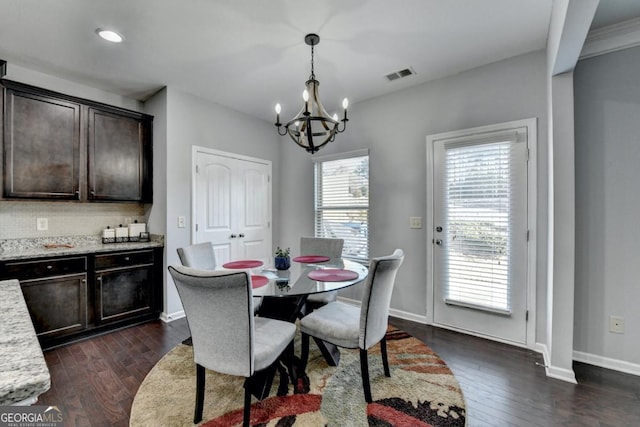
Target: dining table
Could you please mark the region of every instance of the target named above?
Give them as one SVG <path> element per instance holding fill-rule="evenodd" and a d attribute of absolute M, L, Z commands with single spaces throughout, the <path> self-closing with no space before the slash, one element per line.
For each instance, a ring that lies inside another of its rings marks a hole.
<path fill-rule="evenodd" d="M 314 255 L 302 255 L 293 258 L 289 269 L 280 270 L 264 265 L 258 261 L 244 260 L 223 264 L 222 268 L 229 269 L 247 269 L 251 272 L 252 290 L 254 297 L 260 297 L 259 307 L 255 313 L 259 316 L 293 322 L 307 314 L 306 301 L 309 295 L 348 288 L 364 281 L 368 273 L 368 267 L 355 261 L 342 258 L 332 258 Z M 330 366 L 337 366 L 340 359 L 340 351 L 335 345 L 313 338 L 316 344 L 327 362 Z M 261 400 L 268 395 L 275 372 L 265 372 L 266 378 L 257 377 L 252 388 L 252 393 Z"/>

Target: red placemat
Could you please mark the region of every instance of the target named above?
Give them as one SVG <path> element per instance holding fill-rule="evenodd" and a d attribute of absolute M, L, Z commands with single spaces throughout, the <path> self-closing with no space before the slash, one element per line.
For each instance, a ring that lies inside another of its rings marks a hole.
<path fill-rule="evenodd" d="M 316 255 L 302 255 L 304 256 L 300 256 L 293 258 L 293 261 L 301 263 L 314 263 L 325 262 L 330 260 L 330 257 L 326 256 Z"/>
<path fill-rule="evenodd" d="M 251 278 L 252 284 L 252 288 L 256 288 L 261 287 L 265 285 L 270 281 L 267 277 L 258 275 L 252 275 Z"/>
<path fill-rule="evenodd" d="M 315 280 L 329 282 L 335 282 L 351 280 L 358 278 L 358 273 L 350 270 L 340 269 L 318 269 L 312 271 L 308 273 L 308 278 Z"/>
<path fill-rule="evenodd" d="M 264 262 L 257 260 L 242 260 L 238 261 L 234 261 L 223 264 L 223 268 L 234 269 L 243 269 L 254 268 L 262 266 Z"/>

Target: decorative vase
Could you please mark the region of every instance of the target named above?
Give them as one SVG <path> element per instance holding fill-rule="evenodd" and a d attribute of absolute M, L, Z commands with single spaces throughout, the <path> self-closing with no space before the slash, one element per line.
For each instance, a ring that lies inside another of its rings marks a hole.
<path fill-rule="evenodd" d="M 276 256 L 275 259 L 274 264 L 276 269 L 279 270 L 288 270 L 290 267 L 290 257 L 282 257 Z"/>

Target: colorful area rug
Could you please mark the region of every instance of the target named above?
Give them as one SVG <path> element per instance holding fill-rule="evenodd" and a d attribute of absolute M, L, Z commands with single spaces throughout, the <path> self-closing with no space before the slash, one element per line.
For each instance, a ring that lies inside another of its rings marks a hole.
<path fill-rule="evenodd" d="M 391 378 L 385 377 L 378 345 L 369 351 L 370 372 L 373 403 L 365 403 L 362 387 L 358 350 L 341 350 L 341 359 L 338 367 L 329 367 L 312 341 L 307 376 L 298 380 L 298 384 L 279 388 L 277 374 L 270 396 L 260 402 L 254 397 L 251 410 L 251 425 L 265 427 L 308 426 L 312 427 L 405 426 L 409 427 L 432 426 L 465 426 L 465 406 L 460 387 L 449 368 L 429 347 L 402 331 L 390 328 L 387 337 Z M 192 426 L 195 398 L 195 368 L 191 347 L 181 344 L 165 355 L 148 374 L 141 385 L 132 405 L 130 427 Z M 243 378 L 230 376 L 207 371 L 203 422 L 198 425 L 209 427 L 220 426 L 238 426 L 242 424 Z"/>

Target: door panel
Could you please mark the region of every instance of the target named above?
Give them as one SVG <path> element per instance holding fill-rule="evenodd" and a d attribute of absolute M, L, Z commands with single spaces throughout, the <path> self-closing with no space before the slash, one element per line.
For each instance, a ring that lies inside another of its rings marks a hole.
<path fill-rule="evenodd" d="M 433 259 L 434 281 L 434 323 L 524 345 L 527 338 L 527 270 L 528 266 L 527 225 L 527 146 L 526 131 L 521 130 L 470 136 L 466 138 L 439 139 L 433 142 L 433 198 L 434 244 Z"/>
<path fill-rule="evenodd" d="M 234 157 L 229 154 L 197 150 L 195 154 L 196 169 L 194 202 L 195 210 L 194 215 L 196 227 L 194 243 L 212 241 L 218 265 L 234 260 L 245 259 L 260 259 L 266 264 L 271 261 L 271 202 L 270 163 Z"/>

